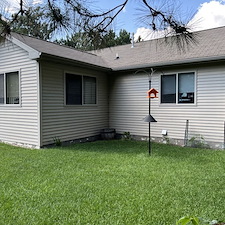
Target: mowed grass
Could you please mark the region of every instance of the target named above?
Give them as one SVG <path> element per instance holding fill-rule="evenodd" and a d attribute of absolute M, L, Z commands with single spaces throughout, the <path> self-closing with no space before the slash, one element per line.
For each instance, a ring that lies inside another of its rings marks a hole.
<path fill-rule="evenodd" d="M 207 219 L 219 219 L 225 221 L 225 151 L 186 148 L 152 143 L 153 156 L 148 156 L 148 143 L 135 141 L 98 141 L 98 142 L 78 144 L 72 146 L 37 150 L 31 150 L 0 144 L 0 225 L 17 225 L 80 224 L 129 224 L 174 225 L 180 217 L 188 215 L 203 217 Z"/>

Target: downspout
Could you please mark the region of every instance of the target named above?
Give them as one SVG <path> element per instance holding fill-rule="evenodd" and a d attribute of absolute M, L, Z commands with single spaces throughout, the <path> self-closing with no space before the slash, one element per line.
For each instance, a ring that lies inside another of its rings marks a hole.
<path fill-rule="evenodd" d="M 108 102 L 107 103 L 108 107 L 107 111 L 108 109 L 108 114 L 107 112 L 108 116 L 108 128 L 110 128 L 110 94 L 111 90 L 110 92 L 111 83 L 110 85 L 111 81 L 110 77 L 111 77 L 109 73 L 107 73 L 107 87 L 108 85 L 107 92 L 108 92 L 107 95 L 108 96 L 107 100 Z"/>
<path fill-rule="evenodd" d="M 37 73 L 37 109 L 38 129 L 38 148 L 41 148 L 42 146 L 42 69 L 40 61 L 37 61 L 37 68 L 38 66 Z"/>

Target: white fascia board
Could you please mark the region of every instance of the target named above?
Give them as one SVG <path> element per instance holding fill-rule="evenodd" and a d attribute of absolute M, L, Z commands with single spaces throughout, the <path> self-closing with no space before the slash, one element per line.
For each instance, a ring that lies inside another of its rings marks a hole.
<path fill-rule="evenodd" d="M 30 59 L 35 60 L 40 58 L 41 54 L 42 53 L 32 48 L 24 43 L 13 37 L 9 37 L 11 38 L 6 38 L 10 41 L 16 45 L 20 47 L 26 51 L 28 52 L 29 56 Z"/>
<path fill-rule="evenodd" d="M 184 64 L 199 63 L 214 62 L 218 61 L 225 60 L 225 55 L 221 56 L 215 56 L 200 58 L 196 58 L 183 60 L 177 61 L 165 62 L 150 64 L 149 64 L 131 65 L 123 67 L 115 67 L 111 69 L 115 72 L 130 70 L 134 70 L 138 69 L 159 67 L 170 66 L 175 66 Z"/>

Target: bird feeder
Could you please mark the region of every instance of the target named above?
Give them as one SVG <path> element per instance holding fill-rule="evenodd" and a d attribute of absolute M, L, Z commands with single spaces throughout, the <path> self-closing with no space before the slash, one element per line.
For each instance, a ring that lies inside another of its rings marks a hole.
<path fill-rule="evenodd" d="M 147 92 L 147 95 L 148 93 L 147 98 L 158 98 L 157 94 L 159 93 L 156 89 L 152 88 Z"/>
<path fill-rule="evenodd" d="M 158 98 L 157 94 L 159 93 L 156 89 L 152 88 L 151 87 L 151 79 L 149 79 L 149 91 L 147 91 L 147 98 L 149 98 L 149 111 L 149 115 L 148 115 L 144 118 L 144 122 L 148 122 L 149 124 L 149 155 L 151 155 L 151 130 L 150 132 L 151 127 L 150 123 L 153 122 L 157 122 L 153 116 L 151 116 L 150 110 L 151 106 L 151 102 L 150 100 L 156 98 Z"/>

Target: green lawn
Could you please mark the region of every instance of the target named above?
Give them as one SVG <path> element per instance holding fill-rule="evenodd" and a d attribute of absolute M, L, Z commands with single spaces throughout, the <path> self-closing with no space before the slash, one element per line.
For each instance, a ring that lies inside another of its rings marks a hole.
<path fill-rule="evenodd" d="M 67 147 L 37 150 L 31 150 L 0 144 L 0 225 L 15 225 L 84 224 L 117 224 L 121 225 L 126 224 L 135 225 L 139 224 L 160 225 L 174 225 L 181 216 L 193 215 L 210 219 L 219 219 L 225 221 L 225 151 L 208 150 L 184 148 L 152 143 L 153 156 L 148 156 L 148 142 L 124 141 L 100 141 L 91 143 L 78 144 Z"/>

